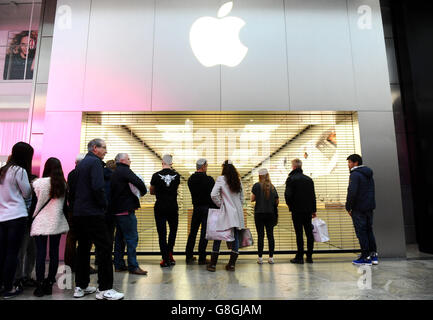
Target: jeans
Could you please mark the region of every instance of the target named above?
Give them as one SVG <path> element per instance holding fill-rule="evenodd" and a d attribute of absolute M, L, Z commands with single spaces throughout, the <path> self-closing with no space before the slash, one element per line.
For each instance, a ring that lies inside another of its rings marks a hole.
<path fill-rule="evenodd" d="M 314 247 L 314 240 L 312 224 L 312 213 L 296 213 L 292 212 L 292 219 L 296 235 L 297 248 L 297 252 L 296 257 L 299 258 L 303 258 L 304 253 L 304 249 L 303 230 L 304 228 L 307 239 L 307 256 L 312 256 L 313 251 Z"/>
<path fill-rule="evenodd" d="M 16 269 L 15 278 L 16 281 L 24 278 L 31 279 L 31 275 L 33 270 L 35 266 L 36 258 L 36 249 L 35 242 L 34 238 L 30 236 L 30 225 L 27 225 L 25 231 L 18 257 L 18 264 Z"/>
<path fill-rule="evenodd" d="M 274 218 L 272 213 L 267 214 L 255 214 L 255 220 L 256 228 L 258 236 L 258 257 L 262 257 L 263 254 L 265 229 L 266 227 L 266 232 L 268 240 L 269 254 L 270 257 L 274 257 L 273 256 L 275 245 L 274 235 L 273 231 L 274 227 L 273 222 L 274 224 Z"/>
<path fill-rule="evenodd" d="M 357 237 L 359 241 L 361 249 L 361 258 L 366 258 L 372 253 L 377 251 L 376 243 L 373 231 L 373 211 L 372 210 L 368 211 L 363 211 L 365 212 L 357 211 L 352 211 L 352 219 Z"/>
<path fill-rule="evenodd" d="M 169 213 L 155 211 L 155 220 L 157 228 L 159 239 L 159 244 L 161 252 L 162 259 L 169 262 L 169 253 L 172 253 L 175 243 L 178 225 L 178 211 Z M 168 241 L 167 240 L 167 234 L 166 223 L 168 222 L 170 230 L 169 232 Z"/>
<path fill-rule="evenodd" d="M 76 276 L 75 278 L 76 286 L 82 288 L 87 288 L 90 281 L 90 253 L 92 242 L 95 246 L 99 260 L 98 267 L 98 278 L 99 290 L 102 291 L 112 289 L 113 285 L 113 268 L 111 256 L 112 250 L 112 243 L 110 243 L 110 237 L 105 217 L 100 215 L 94 216 L 74 216 L 73 221 L 74 227 L 78 241 L 76 265 Z"/>
<path fill-rule="evenodd" d="M 61 234 L 56 235 L 52 235 L 46 236 L 43 235 L 34 237 L 35 239 L 37 249 L 36 268 L 36 280 L 41 283 L 45 277 L 45 265 L 47 253 L 47 242 L 49 238 L 49 256 L 50 260 L 49 265 L 49 270 L 47 279 L 51 282 L 55 283 L 56 279 L 55 278 L 57 273 L 59 262 L 59 246 L 60 242 Z"/>
<path fill-rule="evenodd" d="M 193 251 L 196 240 L 197 232 L 201 224 L 201 229 L 199 245 L 199 261 L 206 261 L 206 249 L 208 242 L 205 237 L 206 235 L 207 221 L 209 206 L 195 206 L 193 212 L 191 223 L 190 232 L 188 238 L 186 249 L 186 258 L 188 259 L 193 257 Z"/>
<path fill-rule="evenodd" d="M 124 253 L 124 243 L 123 239 L 125 239 L 126 244 L 127 248 L 128 266 L 128 271 L 135 271 L 139 266 L 136 257 L 136 249 L 138 245 L 137 218 L 136 220 L 135 212 L 131 211 L 128 215 L 120 216 L 115 216 L 116 222 L 116 231 L 114 251 L 114 264 L 116 269 L 120 269 L 126 265 L 123 259 Z"/>
<path fill-rule="evenodd" d="M 14 276 L 15 276 L 18 259 L 18 255 L 24 235 L 27 223 L 27 217 L 2 222 L 0 222 L 0 288 L 3 284 L 5 291 L 11 291 L 13 287 Z"/>
<path fill-rule="evenodd" d="M 238 253 L 239 251 L 239 244 L 240 230 L 237 230 L 235 227 L 234 230 L 234 236 L 235 240 L 232 243 L 232 251 Z M 212 252 L 219 252 L 221 243 L 221 240 L 214 240 Z"/>

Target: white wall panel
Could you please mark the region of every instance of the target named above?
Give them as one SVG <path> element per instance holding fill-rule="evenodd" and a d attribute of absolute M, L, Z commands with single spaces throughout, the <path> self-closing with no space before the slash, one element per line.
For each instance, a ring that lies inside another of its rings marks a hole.
<path fill-rule="evenodd" d="M 289 105 L 285 26 L 283 1 L 279 0 L 266 1 L 256 0 L 246 0 L 242 1 L 235 1 L 231 15 L 243 19 L 246 23 L 240 33 L 240 38 L 243 44 L 249 48 L 247 54 L 243 61 L 236 67 L 222 67 L 221 81 L 222 101 L 222 110 L 289 110 Z"/>
<path fill-rule="evenodd" d="M 356 101 L 348 21 L 346 0 L 308 0 L 285 0 L 289 83 L 291 110 L 352 110 Z"/>
<path fill-rule="evenodd" d="M 189 0 L 185 1 L 171 0 L 161 0 L 156 2 L 154 67 L 153 74 L 153 95 L 152 110 L 220 110 L 220 66 L 207 68 L 200 64 L 194 55 L 189 43 L 189 31 L 195 20 L 203 16 L 215 16 L 222 2 L 215 0 Z"/>
<path fill-rule="evenodd" d="M 379 0 L 350 0 L 348 3 L 348 11 L 350 22 L 350 26 L 353 60 L 356 83 L 357 99 L 356 104 L 357 110 L 374 110 L 391 111 L 392 107 L 390 83 L 382 22 Z"/>
<path fill-rule="evenodd" d="M 92 0 L 86 67 L 86 74 L 84 96 L 84 105 L 88 111 L 102 106 L 111 110 L 137 109 L 142 110 L 150 110 L 153 44 L 154 6 L 154 0 L 126 0 L 122 1 L 112 0 Z"/>

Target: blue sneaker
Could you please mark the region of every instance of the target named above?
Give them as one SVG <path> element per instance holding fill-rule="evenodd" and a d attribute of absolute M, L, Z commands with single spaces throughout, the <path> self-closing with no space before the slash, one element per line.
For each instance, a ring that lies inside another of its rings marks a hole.
<path fill-rule="evenodd" d="M 371 260 L 373 265 L 378 265 L 378 254 L 376 253 L 372 253 L 370 256 Z"/>
<path fill-rule="evenodd" d="M 363 258 L 359 257 L 358 259 L 352 261 L 353 264 L 356 265 L 366 265 L 371 266 L 372 264 L 372 262 L 370 258 L 369 257 L 367 258 Z"/>

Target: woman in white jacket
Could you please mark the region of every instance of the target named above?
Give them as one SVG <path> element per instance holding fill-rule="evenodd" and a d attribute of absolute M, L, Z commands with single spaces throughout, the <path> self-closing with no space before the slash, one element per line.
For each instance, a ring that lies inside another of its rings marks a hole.
<path fill-rule="evenodd" d="M 230 160 L 226 160 L 222 166 L 222 175 L 218 177 L 211 193 L 211 197 L 214 203 L 219 207 L 223 214 L 223 218 L 218 221 L 217 230 L 225 230 L 233 228 L 235 240 L 230 243 L 232 249 L 229 262 L 226 266 L 226 270 L 231 271 L 235 271 L 235 264 L 238 256 L 240 231 L 245 228 L 243 209 L 244 199 L 243 188 L 238 171 L 236 169 Z M 215 240 L 213 246 L 210 264 L 207 266 L 207 270 L 213 272 L 215 271 L 220 249 L 221 241 Z"/>
<path fill-rule="evenodd" d="M 56 282 L 55 275 L 56 277 L 59 261 L 59 247 L 61 235 L 68 232 L 69 228 L 67 221 L 64 214 L 64 204 L 66 192 L 66 184 L 61 164 L 57 158 L 50 158 L 46 161 L 43 173 L 43 177 L 34 181 L 33 186 L 38 200 L 36 206 L 33 216 L 33 221 L 30 234 L 35 237 L 36 247 L 37 247 L 36 272 L 37 287 L 33 294 L 38 297 L 52 293 L 52 285 Z M 47 251 L 47 242 L 49 238 L 49 255 L 50 259 L 48 276 L 45 280 L 45 262 Z"/>

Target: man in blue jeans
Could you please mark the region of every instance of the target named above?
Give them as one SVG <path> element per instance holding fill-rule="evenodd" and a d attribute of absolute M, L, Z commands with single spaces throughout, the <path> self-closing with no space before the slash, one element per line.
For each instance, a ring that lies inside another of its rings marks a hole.
<path fill-rule="evenodd" d="M 360 244 L 361 250 L 361 255 L 352 263 L 356 265 L 367 265 L 378 264 L 378 259 L 376 243 L 373 231 L 373 211 L 375 208 L 375 189 L 373 175 L 373 171 L 366 166 L 362 165 L 362 159 L 360 155 L 356 154 L 352 154 L 347 159 L 350 172 L 350 178 L 347 195 L 346 208 L 352 218 L 356 234 Z"/>
<path fill-rule="evenodd" d="M 139 266 L 136 257 L 136 250 L 138 242 L 137 220 L 135 214 L 135 210 L 140 208 L 139 198 L 131 191 L 130 183 L 139 190 L 140 196 L 144 196 L 147 192 L 145 184 L 130 168 L 131 161 L 128 153 L 120 153 L 115 158 L 116 164 L 116 168 L 111 178 L 110 203 L 110 212 L 114 215 L 116 223 L 116 231 L 114 251 L 114 263 L 116 272 L 124 271 L 128 270 L 130 274 L 143 275 L 147 275 L 147 271 L 142 270 Z M 123 258 L 124 252 L 122 246 L 123 239 L 125 240 L 127 248 L 128 264 L 127 268 Z"/>

